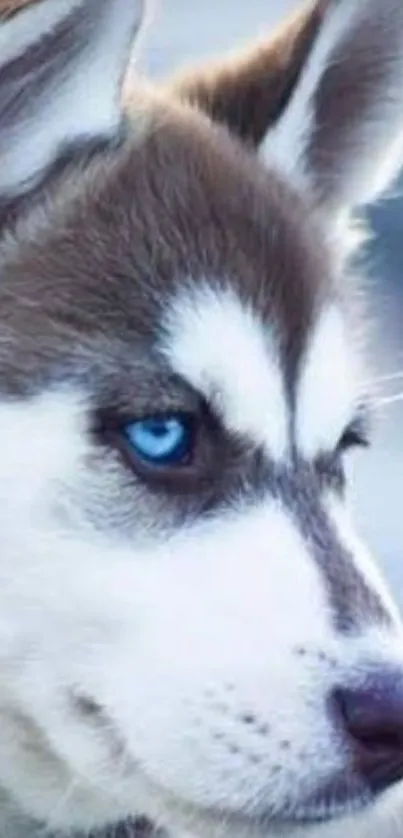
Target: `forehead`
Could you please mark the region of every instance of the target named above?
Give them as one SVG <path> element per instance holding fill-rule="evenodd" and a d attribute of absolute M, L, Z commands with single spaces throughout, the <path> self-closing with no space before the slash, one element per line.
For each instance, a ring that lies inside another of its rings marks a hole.
<path fill-rule="evenodd" d="M 340 382 L 345 379 L 344 405 L 351 397 L 341 313 L 335 305 L 329 255 L 315 221 L 298 195 L 219 128 L 185 111 L 181 118 L 165 115 L 162 127 L 157 125 L 139 145 L 127 146 L 101 167 L 95 163 L 83 190 L 67 185 L 69 193 L 79 192 L 66 208 L 59 197 L 45 236 L 33 236 L 20 247 L 18 257 L 4 267 L 0 291 L 1 315 L 17 336 L 21 377 L 27 367 L 24 352 L 30 356 L 29 370 L 48 365 L 54 357 L 96 344 L 98 366 L 112 369 L 110 348 L 117 342 L 125 347 L 127 356 L 153 354 L 153 368 L 161 361 L 215 404 L 231 428 L 269 445 L 272 453 L 285 451 L 291 414 L 295 413 L 297 379 L 302 402 L 328 399 L 324 358 L 332 350 Z M 308 408 L 302 409 L 301 428 L 307 427 Z M 154 374 L 142 365 L 142 376 Z M 313 380 L 320 382 L 313 396 Z"/>
<path fill-rule="evenodd" d="M 112 283 L 119 303 L 121 292 L 129 300 L 134 294 L 143 314 L 153 315 L 153 305 L 167 298 L 176 284 L 211 277 L 217 281 L 230 282 L 244 298 L 258 302 L 261 312 L 269 317 L 275 307 L 287 333 L 293 333 L 309 318 L 318 296 L 329 291 L 330 279 L 329 260 L 323 237 L 303 199 L 274 172 L 268 172 L 256 157 L 223 130 L 195 113 L 179 112 L 160 119 L 139 142 L 129 142 L 115 153 L 88 166 L 74 168 L 47 190 L 45 199 L 20 227 L 21 243 L 19 250 L 20 275 L 33 276 L 38 294 L 41 290 L 40 280 L 52 276 L 63 290 L 67 285 L 84 306 L 89 306 L 90 295 L 100 311 L 101 297 Z M 113 314 L 121 317 L 123 311 L 116 305 Z M 96 272 L 97 288 L 92 283 Z"/>

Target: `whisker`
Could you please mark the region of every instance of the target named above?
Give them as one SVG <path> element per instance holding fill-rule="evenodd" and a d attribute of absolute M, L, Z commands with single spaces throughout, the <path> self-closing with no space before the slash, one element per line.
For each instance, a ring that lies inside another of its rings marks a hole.
<path fill-rule="evenodd" d="M 403 379 L 403 368 L 402 370 L 396 371 L 392 373 L 388 373 L 380 375 L 370 379 L 369 384 L 373 384 L 377 385 L 381 383 L 386 383 L 394 381 Z"/>
<path fill-rule="evenodd" d="M 403 392 L 392 395 L 379 398 L 375 401 L 375 407 L 380 408 L 398 403 L 403 401 Z"/>

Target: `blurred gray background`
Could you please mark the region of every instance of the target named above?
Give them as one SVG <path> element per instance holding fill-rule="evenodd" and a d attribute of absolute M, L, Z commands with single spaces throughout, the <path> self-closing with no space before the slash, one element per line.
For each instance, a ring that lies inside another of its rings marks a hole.
<path fill-rule="evenodd" d="M 155 0 L 151 23 L 146 33 L 139 65 L 154 76 L 162 75 L 181 65 L 216 55 L 265 32 L 295 5 L 295 0 L 206 0 L 198 3 L 191 0 Z M 353 496 L 363 531 L 388 575 L 394 591 L 403 607 L 403 400 L 385 406 L 380 414 L 374 447 L 370 453 L 360 457 L 356 462 Z M 383 383 L 381 390 L 387 397 L 403 393 L 403 189 L 401 184 L 392 196 L 370 213 L 376 238 L 365 253 L 365 264 L 375 325 L 373 342 L 376 374 L 383 375 L 401 373 L 401 377 Z"/>

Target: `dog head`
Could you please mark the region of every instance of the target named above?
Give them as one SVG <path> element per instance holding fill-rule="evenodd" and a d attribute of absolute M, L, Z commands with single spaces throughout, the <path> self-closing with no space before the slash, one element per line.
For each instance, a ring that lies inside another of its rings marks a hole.
<path fill-rule="evenodd" d="M 122 82 L 142 12 L 137 0 L 42 0 L 3 20 L 0 30 L 1 281 L 0 286 L 0 574 L 0 783 L 29 815 L 64 830 L 98 827 L 128 815 L 144 815 L 175 829 L 190 827 L 200 834 L 313 830 L 340 830 L 339 817 L 351 817 L 351 833 L 362 835 L 378 812 L 394 813 L 395 783 L 403 777 L 403 642 L 398 613 L 355 533 L 346 512 L 346 465 L 352 448 L 367 444 L 369 401 L 362 365 L 361 303 L 347 263 L 352 212 L 381 193 L 399 169 L 403 119 L 403 9 L 400 0 L 334 0 L 306 4 L 271 40 L 217 66 L 186 74 L 154 91 L 136 79 L 121 97 Z"/>

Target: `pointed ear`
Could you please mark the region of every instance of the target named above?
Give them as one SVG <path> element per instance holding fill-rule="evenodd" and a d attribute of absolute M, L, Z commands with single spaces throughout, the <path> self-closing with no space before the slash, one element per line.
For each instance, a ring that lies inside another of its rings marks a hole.
<path fill-rule="evenodd" d="M 283 22 L 270 38 L 234 53 L 223 59 L 177 75 L 170 83 L 169 88 L 175 95 L 191 103 L 206 113 L 215 121 L 224 125 L 246 142 L 257 145 L 262 142 L 270 126 L 274 124 L 288 103 L 318 31 L 323 14 L 323 0 L 308 0 Z"/>
<path fill-rule="evenodd" d="M 23 193 L 39 181 L 61 153 L 78 143 L 112 139 L 118 135 L 121 122 L 121 86 L 142 14 L 143 0 L 14 0 L 7 0 L 0 17 L 0 195 L 8 197 Z"/>
<path fill-rule="evenodd" d="M 257 144 L 268 165 L 277 167 L 300 187 L 309 190 L 323 210 L 333 214 L 372 201 L 389 186 L 403 162 L 403 1 L 399 0 L 316 0 L 303 7 L 275 38 L 236 64 L 225 66 L 203 79 L 201 73 L 187 84 L 182 80 L 181 95 L 187 95 L 241 136 Z"/>
<path fill-rule="evenodd" d="M 312 188 L 320 204 L 330 212 L 349 209 L 372 201 L 385 191 L 396 176 L 403 162 L 403 0 L 327 0 L 327 6 L 321 26 L 292 96 L 278 123 L 267 135 L 263 150 L 268 161 L 274 160 L 284 171 Z"/>

